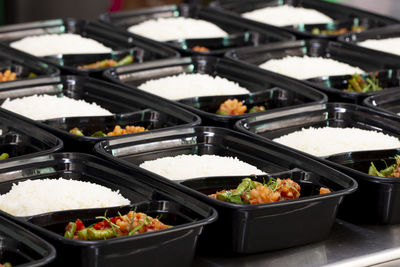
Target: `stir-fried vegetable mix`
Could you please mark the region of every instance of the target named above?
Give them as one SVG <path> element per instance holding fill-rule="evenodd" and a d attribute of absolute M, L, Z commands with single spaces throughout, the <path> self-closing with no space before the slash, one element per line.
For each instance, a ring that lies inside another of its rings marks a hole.
<path fill-rule="evenodd" d="M 99 137 L 112 136 L 126 134 L 133 133 L 137 133 L 141 132 L 148 131 L 146 128 L 139 126 L 129 126 L 129 125 L 124 128 L 122 128 L 118 125 L 116 125 L 113 131 L 107 133 L 107 134 L 102 131 L 97 131 L 89 136 L 94 137 Z M 75 135 L 84 136 L 85 136 L 82 131 L 79 128 L 75 127 L 68 132 Z"/>
<path fill-rule="evenodd" d="M 216 114 L 221 115 L 240 115 L 246 113 L 247 109 L 247 106 L 242 103 L 235 98 L 236 99 L 229 99 L 222 103 L 216 113 Z M 254 106 L 248 110 L 248 113 L 252 113 L 264 111 L 266 110 L 265 106 L 260 105 L 262 106 Z"/>
<path fill-rule="evenodd" d="M 103 215 L 95 218 L 103 220 L 90 226 L 85 227 L 82 221 L 78 219 L 74 222 L 70 222 L 66 227 L 64 237 L 67 238 L 77 240 L 101 240 L 124 236 L 128 236 L 160 230 L 169 228 L 170 226 L 164 224 L 156 218 L 153 218 L 143 213 L 131 211 L 129 213 L 110 218 Z"/>
<path fill-rule="evenodd" d="M 112 59 L 107 59 L 95 62 L 90 64 L 78 66 L 78 69 L 91 69 L 102 68 L 119 66 L 126 65 L 133 63 L 133 57 L 132 55 L 128 55 L 119 61 L 118 62 Z"/>
<path fill-rule="evenodd" d="M 252 180 L 249 178 L 244 178 L 235 190 L 223 190 L 210 195 L 210 197 L 223 201 L 238 204 L 258 204 L 274 202 L 282 200 L 296 199 L 300 197 L 300 193 L 301 189 L 299 184 L 290 179 L 270 178 L 268 183 L 262 183 Z M 329 189 L 321 187 L 320 194 L 329 193 Z"/>
<path fill-rule="evenodd" d="M 292 180 L 288 179 L 284 180 L 271 178 L 267 184 L 259 183 L 261 182 L 254 181 L 249 178 L 245 178 L 241 182 L 236 189 L 230 190 L 223 190 L 215 194 L 209 195 L 212 197 L 222 201 L 234 203 L 239 204 L 259 204 L 273 202 L 281 200 L 290 199 L 295 199 L 300 197 L 300 186 Z"/>
<path fill-rule="evenodd" d="M 373 162 L 371 162 L 371 164 L 369 168 L 368 174 L 371 175 L 382 177 L 400 177 L 400 155 L 396 155 L 395 158 L 395 163 L 389 166 L 388 166 L 385 161 L 386 167 L 386 168 L 379 171 L 378 171 Z"/>
<path fill-rule="evenodd" d="M 353 74 L 351 78 L 348 81 L 348 88 L 344 90 L 347 92 L 359 92 L 364 93 L 378 91 L 383 89 L 383 88 L 379 86 L 379 83 L 378 74 L 370 74 L 369 77 L 364 78 L 359 74 Z"/>
<path fill-rule="evenodd" d="M 0 267 L 12 267 L 12 264 L 8 262 L 7 262 L 3 264 L 0 264 Z"/>
<path fill-rule="evenodd" d="M 365 31 L 365 29 L 363 26 L 353 25 L 350 30 L 344 27 L 339 29 L 334 30 L 326 29 L 320 30 L 322 29 L 317 28 L 313 28 L 312 30 L 312 34 L 319 35 L 337 35 L 344 34 L 350 32 L 357 33 Z"/>

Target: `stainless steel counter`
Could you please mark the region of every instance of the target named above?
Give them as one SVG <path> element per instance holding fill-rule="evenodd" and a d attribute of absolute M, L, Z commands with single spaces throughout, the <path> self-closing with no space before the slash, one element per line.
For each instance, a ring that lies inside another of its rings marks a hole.
<path fill-rule="evenodd" d="M 200 255 L 195 258 L 194 266 L 208 266 L 212 267 L 223 266 L 239 266 L 243 267 L 268 266 L 281 267 L 300 266 L 314 267 L 312 266 L 339 267 L 375 266 L 383 267 L 400 266 L 400 225 L 386 226 L 365 226 L 352 224 L 339 220 L 337 220 L 328 239 L 322 242 L 272 252 L 242 256 L 212 256 Z"/>

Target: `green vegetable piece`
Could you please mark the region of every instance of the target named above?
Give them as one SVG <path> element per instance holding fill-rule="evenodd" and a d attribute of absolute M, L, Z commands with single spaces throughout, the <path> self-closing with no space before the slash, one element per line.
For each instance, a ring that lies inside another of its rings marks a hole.
<path fill-rule="evenodd" d="M 7 153 L 2 153 L 0 156 L 0 160 L 4 160 L 9 158 L 9 154 Z"/>
<path fill-rule="evenodd" d="M 110 228 L 99 230 L 97 230 L 93 228 L 89 228 L 88 230 L 87 228 L 87 240 L 101 240 L 108 239 L 112 238 L 116 236 L 115 232 Z"/>
<path fill-rule="evenodd" d="M 386 177 L 383 175 L 378 171 L 373 163 L 374 162 L 371 162 L 371 166 L 370 166 L 368 174 L 371 175 L 382 177 Z"/>
<path fill-rule="evenodd" d="M 320 29 L 318 28 L 313 28 L 311 33 L 316 35 L 320 34 Z"/>
<path fill-rule="evenodd" d="M 244 178 L 240 184 L 238 186 L 235 193 L 239 194 L 239 195 L 246 191 L 251 185 L 252 184 L 252 180 L 249 178 Z"/>
<path fill-rule="evenodd" d="M 129 64 L 133 63 L 133 57 L 132 55 L 128 55 L 124 57 L 124 58 L 117 62 L 116 66 L 128 65 Z"/>
<path fill-rule="evenodd" d="M 249 113 L 253 113 L 265 111 L 267 109 L 263 106 L 253 106 L 249 111 Z"/>
<path fill-rule="evenodd" d="M 84 135 L 81 130 L 77 128 L 74 128 L 70 130 L 69 133 L 80 136 L 84 136 Z"/>
<path fill-rule="evenodd" d="M 32 72 L 30 74 L 29 72 L 28 78 L 33 78 L 37 77 L 37 74 L 36 74 Z"/>
<path fill-rule="evenodd" d="M 226 192 L 218 194 L 216 196 L 217 199 L 225 202 L 229 202 L 229 200 L 231 193 L 230 191 L 226 191 Z"/>
<path fill-rule="evenodd" d="M 88 234 L 87 232 L 88 228 L 84 228 L 86 229 L 83 229 L 77 232 L 79 239 L 80 240 L 88 240 Z"/>
<path fill-rule="evenodd" d="M 242 201 L 241 195 L 237 194 L 232 194 L 229 199 L 229 202 L 237 204 L 244 204 L 243 199 Z"/>
<path fill-rule="evenodd" d="M 73 239 L 73 238 L 75 234 L 75 230 L 76 232 L 77 227 L 76 223 L 72 222 L 69 222 L 69 223 L 66 228 L 67 229 L 65 233 L 64 232 L 64 237 L 69 239 Z"/>
<path fill-rule="evenodd" d="M 12 267 L 12 264 L 8 262 L 7 262 L 2 265 L 5 267 Z"/>
<path fill-rule="evenodd" d="M 217 110 L 216 114 L 219 115 L 229 115 L 227 112 L 219 110 Z"/>
<path fill-rule="evenodd" d="M 380 172 L 384 177 L 388 177 L 392 176 L 394 171 L 396 167 L 396 164 L 394 164 L 382 170 L 380 170 Z"/>
<path fill-rule="evenodd" d="M 90 136 L 92 137 L 103 137 L 107 136 L 104 132 L 100 131 L 97 131 Z"/>

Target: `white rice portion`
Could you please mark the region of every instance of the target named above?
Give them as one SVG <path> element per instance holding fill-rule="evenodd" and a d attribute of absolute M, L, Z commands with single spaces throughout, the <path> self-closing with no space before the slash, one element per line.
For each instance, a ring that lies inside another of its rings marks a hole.
<path fill-rule="evenodd" d="M 357 43 L 357 45 L 368 48 L 376 50 L 393 54 L 400 55 L 400 37 L 396 37 L 398 38 L 390 38 L 382 39 L 376 40 L 378 39 L 372 39 Z"/>
<path fill-rule="evenodd" d="M 85 116 L 103 116 L 112 115 L 112 113 L 105 109 L 94 103 L 89 103 L 82 100 L 77 100 L 66 97 L 58 97 L 54 95 L 34 95 L 10 100 L 8 97 L 1 106 L 3 108 L 34 120 L 45 120 L 55 118 Z"/>
<path fill-rule="evenodd" d="M 0 209 L 15 216 L 29 216 L 50 212 L 77 209 L 98 208 L 111 207 L 125 205 L 129 205 L 130 201 L 122 196 L 118 191 L 113 191 L 106 187 L 94 183 L 60 178 L 58 179 L 46 179 L 28 180 L 14 184 L 9 192 L 0 196 Z"/>
<path fill-rule="evenodd" d="M 298 79 L 306 79 L 318 77 L 340 75 L 345 75 L 357 73 L 364 73 L 365 71 L 357 67 L 352 66 L 348 64 L 331 59 L 327 58 L 317 57 L 310 57 L 306 56 L 300 57 L 292 56 L 288 56 L 281 59 L 272 59 L 262 63 L 259 67 L 267 70 Z"/>
<path fill-rule="evenodd" d="M 316 156 L 321 157 L 341 153 L 353 151 L 380 150 L 398 148 L 400 147 L 400 141 L 395 137 L 387 135 L 381 132 L 360 129 L 358 128 L 340 128 L 330 127 L 312 128 L 304 128 L 300 131 L 297 131 L 272 140 L 276 142 Z"/>
<path fill-rule="evenodd" d="M 70 33 L 64 34 L 51 34 L 35 36 L 29 36 L 17 41 L 11 43 L 10 46 L 14 48 L 36 56 L 46 56 L 62 54 L 85 54 L 104 53 L 108 53 L 113 52 L 111 48 L 107 47 L 95 40 L 88 38 L 83 37 L 79 35 Z"/>
<path fill-rule="evenodd" d="M 174 18 L 161 18 L 153 20 L 148 20 L 128 28 L 128 31 L 145 37 L 159 41 L 166 41 L 183 39 L 206 38 L 216 38 L 229 36 L 227 35 L 229 34 L 214 24 L 204 20 L 181 17 Z"/>
<path fill-rule="evenodd" d="M 248 90 L 242 87 L 237 83 L 218 76 L 214 77 L 206 74 L 189 74 L 184 73 L 174 76 L 170 76 L 158 79 L 150 80 L 138 86 L 138 88 L 147 92 L 172 100 L 177 100 L 187 98 L 203 96 L 225 95 L 238 94 L 249 94 Z"/>
<path fill-rule="evenodd" d="M 258 175 L 265 173 L 251 165 L 236 158 L 213 155 L 179 155 L 174 157 L 165 157 L 143 162 L 140 167 L 158 174 L 159 175 L 172 180 L 182 180 L 199 177 L 220 176 L 249 175 L 253 174 Z"/>
<path fill-rule="evenodd" d="M 318 11 L 313 9 L 308 9 L 300 7 L 296 7 L 285 5 L 280 6 L 272 7 L 267 7 L 255 10 L 248 12 L 242 14 L 243 17 L 263 23 L 269 24 L 277 26 L 284 26 L 302 24 L 306 24 L 329 23 L 333 21 L 333 19 Z"/>

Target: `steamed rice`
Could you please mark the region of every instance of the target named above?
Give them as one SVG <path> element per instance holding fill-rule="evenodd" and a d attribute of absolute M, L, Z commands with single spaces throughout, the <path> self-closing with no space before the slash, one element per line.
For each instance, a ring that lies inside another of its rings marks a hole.
<path fill-rule="evenodd" d="M 302 24 L 318 24 L 329 23 L 333 21 L 331 18 L 320 12 L 316 10 L 312 9 L 308 9 L 300 7 L 296 7 L 285 5 L 280 6 L 272 7 L 267 7 L 255 10 L 248 12 L 242 14 L 243 17 L 263 23 L 269 24 L 277 26 L 284 26 Z"/>
<path fill-rule="evenodd" d="M 199 177 L 220 176 L 249 175 L 253 174 L 258 175 L 263 174 L 263 172 L 255 167 L 236 158 L 213 155 L 179 155 L 174 157 L 165 157 L 143 162 L 140 167 L 156 173 L 171 180 L 181 180 Z"/>
<path fill-rule="evenodd" d="M 400 141 L 395 137 L 387 135 L 381 132 L 366 130 L 355 128 L 336 128 L 332 127 L 312 128 L 304 128 L 301 130 L 273 139 L 276 142 L 316 156 L 321 157 L 345 152 L 354 151 L 378 150 L 400 148 Z"/>
<path fill-rule="evenodd" d="M 138 86 L 138 88 L 147 92 L 172 100 L 176 100 L 193 97 L 206 96 L 221 95 L 244 94 L 250 93 L 249 91 L 238 84 L 221 77 L 215 77 L 205 74 L 188 74 L 184 73 L 176 76 L 170 76 L 163 78 L 148 81 Z"/>
<path fill-rule="evenodd" d="M 122 196 L 119 191 L 115 191 L 100 185 L 88 182 L 60 178 L 58 179 L 46 179 L 28 180 L 13 184 L 11 190 L 7 193 L 0 196 L 0 209 L 15 216 L 28 216 L 57 211 L 77 209 L 95 208 L 114 207 L 114 206 L 129 205 L 130 201 Z"/>
<path fill-rule="evenodd" d="M 396 37 L 398 38 L 390 38 L 382 39 L 376 40 L 378 39 L 372 39 L 357 43 L 357 45 L 368 48 L 376 50 L 393 54 L 400 55 L 400 37 Z"/>
<path fill-rule="evenodd" d="M 11 43 L 10 46 L 14 48 L 36 56 L 46 56 L 62 54 L 85 54 L 104 53 L 108 53 L 113 52 L 111 48 L 107 47 L 95 40 L 83 37 L 76 34 L 69 33 L 65 34 L 51 34 L 35 36 L 29 36 L 17 41 Z"/>
<path fill-rule="evenodd" d="M 48 95 L 34 95 L 10 100 L 8 97 L 1 106 L 3 108 L 34 120 L 45 120 L 55 118 L 85 116 L 101 116 L 112 115 L 112 113 L 105 109 L 94 103 L 89 103 L 82 100 L 77 100 L 66 97 L 60 97 Z"/>
<path fill-rule="evenodd" d="M 348 64 L 331 59 L 327 58 L 317 57 L 310 57 L 306 56 L 300 57 L 288 56 L 281 59 L 272 59 L 267 61 L 258 67 L 274 72 L 295 78 L 300 79 L 306 79 L 318 77 L 340 75 L 345 75 L 357 73 L 362 73 L 366 72 L 357 67 L 354 67 Z"/>
<path fill-rule="evenodd" d="M 204 20 L 180 17 L 175 18 L 161 18 L 154 20 L 149 20 L 132 26 L 128 28 L 128 31 L 140 35 L 159 41 L 166 41 L 183 39 L 206 38 L 212 38 L 225 37 L 229 34 L 214 24 Z"/>

